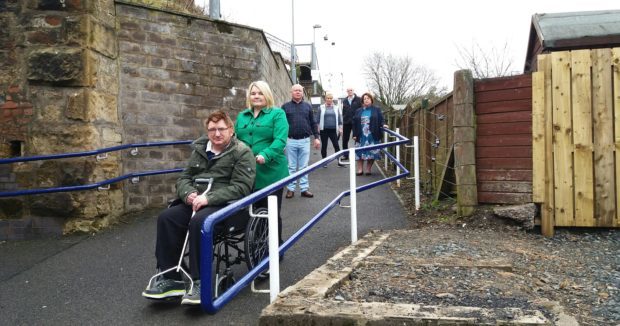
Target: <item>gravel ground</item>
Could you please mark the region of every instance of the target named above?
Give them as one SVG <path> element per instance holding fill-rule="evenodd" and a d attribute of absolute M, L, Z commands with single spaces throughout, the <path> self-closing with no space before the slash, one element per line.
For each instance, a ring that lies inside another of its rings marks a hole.
<path fill-rule="evenodd" d="M 411 215 L 415 228 L 411 230 L 394 233 L 358 268 L 353 271 L 350 280 L 330 295 L 333 299 L 361 302 L 409 303 L 446 306 L 470 306 L 486 308 L 500 308 L 509 307 L 540 310 L 551 320 L 556 320 L 558 303 L 565 313 L 576 318 L 581 325 L 620 325 L 620 229 L 557 229 L 554 238 L 546 238 L 540 235 L 540 230 L 525 231 L 519 226 L 493 216 L 489 207 L 483 207 L 472 217 L 461 219 L 454 216 L 451 203 L 445 202 L 431 209 L 426 209 Z M 403 184 L 401 196 L 406 204 L 411 200 L 406 196 L 408 184 Z"/>

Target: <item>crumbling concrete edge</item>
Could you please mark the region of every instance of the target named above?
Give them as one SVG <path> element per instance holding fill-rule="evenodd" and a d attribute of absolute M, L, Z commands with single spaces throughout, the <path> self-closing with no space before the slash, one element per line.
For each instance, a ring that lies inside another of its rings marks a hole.
<path fill-rule="evenodd" d="M 471 307 L 455 307 L 427 306 L 415 304 L 363 303 L 328 299 L 327 296 L 343 282 L 347 280 L 353 270 L 394 232 L 373 231 L 338 253 L 299 282 L 281 292 L 273 303 L 264 308 L 259 319 L 259 325 L 407 325 L 479 325 L 483 324 L 494 325 L 549 325 L 553 324 L 539 310 L 524 310 L 516 308 L 490 309 Z M 499 320 L 498 316 L 510 316 L 509 320 Z"/>

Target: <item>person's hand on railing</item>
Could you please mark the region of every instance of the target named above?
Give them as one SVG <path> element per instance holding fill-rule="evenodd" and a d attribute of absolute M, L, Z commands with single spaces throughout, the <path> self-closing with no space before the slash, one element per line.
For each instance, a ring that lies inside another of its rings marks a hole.
<path fill-rule="evenodd" d="M 208 200 L 205 194 L 196 196 L 193 201 L 192 206 L 193 211 L 197 211 L 204 206 L 207 206 L 208 204 Z"/>
<path fill-rule="evenodd" d="M 259 164 L 264 164 L 265 162 L 265 158 L 260 154 L 256 156 L 256 163 Z"/>

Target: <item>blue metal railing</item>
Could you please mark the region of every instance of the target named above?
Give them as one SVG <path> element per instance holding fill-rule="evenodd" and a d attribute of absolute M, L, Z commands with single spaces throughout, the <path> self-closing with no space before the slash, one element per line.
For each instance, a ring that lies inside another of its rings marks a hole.
<path fill-rule="evenodd" d="M 272 192 L 338 158 L 343 155 L 347 155 L 348 150 L 341 150 L 311 165 L 305 169 L 297 172 L 271 185 L 217 211 L 211 215 L 205 220 L 201 233 L 201 250 L 203 256 L 201 260 L 201 284 L 201 304 L 203 309 L 209 313 L 215 313 L 239 293 L 245 287 L 249 285 L 268 264 L 268 256 L 256 266 L 246 274 L 235 284 L 214 300 L 211 296 L 214 292 L 212 281 L 213 277 L 212 263 L 213 259 L 213 232 L 215 225 L 242 208 L 247 206 L 263 198 Z M 409 139 L 388 129 L 383 130 L 389 134 L 395 136 L 398 140 L 355 149 L 356 151 L 361 150 L 381 149 L 387 156 L 391 160 L 402 170 L 401 174 L 390 177 L 357 187 L 355 192 L 361 192 L 408 176 L 409 172 L 394 156 L 384 149 L 387 147 L 410 143 Z M 318 222 L 345 197 L 350 195 L 350 189 L 342 192 L 336 197 L 279 247 L 279 253 L 284 253 Z"/>
<path fill-rule="evenodd" d="M 143 176 L 163 174 L 180 172 L 183 168 L 173 168 L 175 169 L 155 170 L 130 173 L 91 184 L 74 186 L 56 187 L 20 190 L 4 192 L 0 192 L 0 198 L 48 193 L 88 190 L 97 188 L 131 178 Z M 147 143 L 135 143 L 116 146 L 89 151 L 66 153 L 25 157 L 19 157 L 4 159 L 0 159 L 0 164 L 8 164 L 13 163 L 68 158 L 97 155 L 130 148 L 149 147 L 177 145 L 191 144 L 191 140 L 183 141 L 171 141 Z"/>

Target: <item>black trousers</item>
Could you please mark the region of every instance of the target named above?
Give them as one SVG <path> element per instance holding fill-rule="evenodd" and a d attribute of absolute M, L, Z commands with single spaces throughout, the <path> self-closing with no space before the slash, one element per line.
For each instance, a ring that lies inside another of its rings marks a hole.
<path fill-rule="evenodd" d="M 189 228 L 189 237 L 188 241 L 189 251 L 189 272 L 193 280 L 200 279 L 200 252 L 201 228 L 206 218 L 224 206 L 206 206 L 196 212 L 195 216 L 191 219 L 192 211 L 192 207 L 185 204 L 180 204 L 168 208 L 159 215 L 157 225 L 157 234 L 155 255 L 157 260 L 157 268 L 160 270 L 165 270 L 177 265 L 181 254 L 186 233 Z M 180 280 L 182 276 L 178 272 L 169 272 L 166 277 Z"/>
<path fill-rule="evenodd" d="M 335 129 L 324 129 L 320 131 L 321 145 L 321 154 L 324 159 L 327 155 L 327 145 L 328 147 L 327 141 L 328 137 L 330 139 L 335 151 L 336 152 L 340 151 L 340 148 L 338 143 L 338 139 L 337 130 Z"/>
<path fill-rule="evenodd" d="M 352 130 L 352 124 L 343 124 L 342 144 L 342 148 L 345 150 L 347 150 L 350 137 Z"/>

